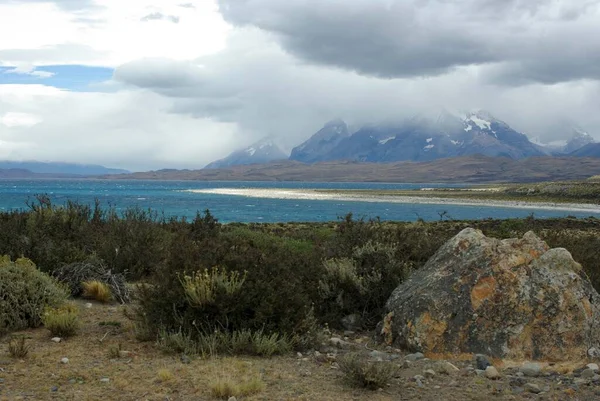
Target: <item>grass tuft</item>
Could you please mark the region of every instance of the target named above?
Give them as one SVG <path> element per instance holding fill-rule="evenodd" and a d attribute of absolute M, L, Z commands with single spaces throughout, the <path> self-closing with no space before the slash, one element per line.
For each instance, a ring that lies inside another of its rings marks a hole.
<path fill-rule="evenodd" d="M 230 378 L 219 378 L 213 381 L 209 384 L 212 395 L 216 398 L 223 399 L 228 399 L 231 397 L 248 396 L 260 393 L 266 388 L 265 384 L 260 377 L 253 377 L 253 378 L 239 382 L 239 383 Z"/>
<path fill-rule="evenodd" d="M 25 358 L 28 354 L 30 347 L 26 342 L 25 336 L 16 336 L 9 342 L 8 347 L 8 351 L 10 356 L 17 359 Z"/>
<path fill-rule="evenodd" d="M 67 303 L 59 308 L 46 308 L 46 309 L 42 317 L 42 321 L 45 327 L 50 331 L 51 335 L 59 337 L 69 337 L 75 335 L 79 328 L 79 313 L 76 305 L 71 303 Z"/>
<path fill-rule="evenodd" d="M 367 361 L 361 358 L 360 354 L 352 353 L 340 358 L 338 362 L 341 370 L 344 374 L 347 381 L 352 385 L 356 387 L 366 388 L 372 390 L 376 390 L 385 386 L 394 376 L 397 372 L 396 366 L 389 362 L 381 362 Z"/>
<path fill-rule="evenodd" d="M 157 371 L 157 381 L 161 383 L 164 383 L 172 381 L 176 378 L 175 377 L 174 374 L 168 369 L 164 368 Z"/>
<path fill-rule="evenodd" d="M 90 298 L 102 303 L 109 303 L 112 299 L 112 294 L 110 289 L 107 284 L 96 280 L 92 281 L 82 282 L 83 294 L 84 298 Z"/>

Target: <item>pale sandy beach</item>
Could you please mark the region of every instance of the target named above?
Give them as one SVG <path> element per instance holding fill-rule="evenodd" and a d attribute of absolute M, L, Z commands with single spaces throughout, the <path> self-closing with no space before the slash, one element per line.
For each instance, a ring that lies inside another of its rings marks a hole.
<path fill-rule="evenodd" d="M 478 206 L 483 207 L 500 207 L 539 210 L 559 210 L 575 212 L 587 212 L 595 214 L 600 213 L 600 205 L 573 203 L 559 203 L 491 200 L 465 199 L 419 196 L 372 195 L 367 193 L 363 194 L 350 193 L 320 192 L 316 190 L 306 189 L 300 190 L 296 189 L 228 188 L 215 188 L 213 189 L 195 189 L 185 190 L 188 192 L 204 194 L 213 194 L 248 197 L 253 198 L 287 199 L 322 200 L 388 203 L 421 204 Z"/>

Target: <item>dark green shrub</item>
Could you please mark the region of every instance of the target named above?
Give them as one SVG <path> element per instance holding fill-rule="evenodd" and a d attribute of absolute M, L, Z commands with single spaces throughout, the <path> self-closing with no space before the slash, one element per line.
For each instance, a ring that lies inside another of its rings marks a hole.
<path fill-rule="evenodd" d="M 231 333 L 238 331 L 262 332 L 266 335 L 277 333 L 294 337 L 301 336 L 313 330 L 312 305 L 316 299 L 318 276 L 321 269 L 319 255 L 310 242 L 281 238 L 265 233 L 253 232 L 247 229 L 237 228 L 220 235 L 213 246 L 209 241 L 202 241 L 202 248 L 186 253 L 192 258 L 179 265 L 168 265 L 159 270 L 149 285 L 141 286 L 139 292 L 139 307 L 136 314 L 139 321 L 154 328 L 155 332 L 160 326 L 168 333 L 182 333 L 197 337 L 216 331 Z M 204 302 L 199 302 L 186 291 L 186 277 L 199 286 L 216 281 L 221 283 L 214 290 L 210 297 L 204 297 Z M 232 283 L 235 277 L 239 285 L 230 292 L 225 282 Z M 210 247 L 209 256 L 204 259 L 201 250 Z M 188 246 L 194 249 L 194 242 L 187 242 Z M 174 248 L 179 249 L 179 244 L 173 243 Z M 193 277 L 203 279 L 196 282 Z M 213 266 L 220 266 L 217 271 Z"/>
<path fill-rule="evenodd" d="M 42 315 L 46 307 L 57 307 L 63 304 L 68 297 L 68 291 L 54 279 L 38 270 L 33 262 L 28 259 L 19 259 L 15 262 L 11 262 L 7 256 L 2 256 L 0 260 L 0 335 L 9 331 L 19 330 L 31 327 L 39 327 L 42 323 Z"/>

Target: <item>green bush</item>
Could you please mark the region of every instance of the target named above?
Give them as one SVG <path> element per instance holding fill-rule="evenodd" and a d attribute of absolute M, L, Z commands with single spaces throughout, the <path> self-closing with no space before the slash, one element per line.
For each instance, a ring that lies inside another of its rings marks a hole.
<path fill-rule="evenodd" d="M 397 245 L 369 241 L 357 247 L 351 252 L 351 257 L 328 259 L 324 260 L 323 265 L 324 270 L 319 285 L 321 299 L 319 303 L 321 315 L 335 326 L 339 326 L 340 320 L 345 316 L 357 313 L 361 315 L 361 321 L 365 322 L 369 327 L 374 326 L 381 318 L 385 302 L 394 289 L 406 278 L 413 267 L 412 263 L 397 257 Z"/>
<path fill-rule="evenodd" d="M 314 335 L 314 322 L 312 305 L 316 299 L 320 259 L 319 254 L 309 242 L 288 239 L 240 228 L 236 228 L 213 239 L 204 240 L 202 247 L 212 248 L 212 253 L 207 256 L 200 252 L 190 255 L 196 263 L 169 264 L 162 268 L 148 285 L 142 285 L 139 290 L 137 316 L 138 322 L 151 327 L 156 331 L 159 327 L 170 333 L 181 332 L 199 338 L 202 334 L 218 331 L 230 333 L 246 330 L 253 332 L 261 331 L 268 336 L 274 333 L 296 338 L 298 344 L 302 344 L 304 335 Z M 196 265 L 193 271 L 187 266 Z M 175 243 L 175 248 L 179 249 L 180 243 Z M 221 266 L 218 270 L 211 266 Z"/>
<path fill-rule="evenodd" d="M 21 329 L 37 327 L 42 324 L 42 315 L 46 307 L 57 307 L 63 304 L 68 297 L 68 290 L 48 275 L 39 271 L 33 262 L 28 259 L 19 259 L 15 262 L 11 262 L 9 257 L 3 256 L 0 261 L 0 334 Z"/>

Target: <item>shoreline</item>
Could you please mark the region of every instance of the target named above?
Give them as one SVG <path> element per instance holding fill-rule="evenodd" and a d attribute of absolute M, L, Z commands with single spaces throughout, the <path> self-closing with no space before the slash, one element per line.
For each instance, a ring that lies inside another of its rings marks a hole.
<path fill-rule="evenodd" d="M 340 192 L 320 192 L 314 189 L 277 189 L 273 188 L 265 189 L 231 188 L 215 188 L 211 189 L 191 189 L 182 191 L 201 194 L 208 194 L 249 197 L 249 198 L 315 200 L 382 203 L 419 204 L 468 206 L 494 207 L 537 210 L 556 210 L 600 214 L 600 205 L 580 203 L 560 203 L 525 201 L 512 201 L 454 198 L 419 196 L 409 196 L 401 195 L 395 196 L 385 195 L 351 194 Z"/>

